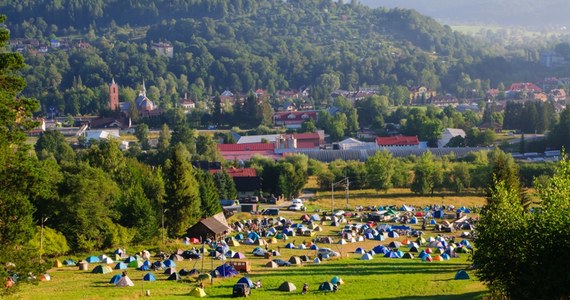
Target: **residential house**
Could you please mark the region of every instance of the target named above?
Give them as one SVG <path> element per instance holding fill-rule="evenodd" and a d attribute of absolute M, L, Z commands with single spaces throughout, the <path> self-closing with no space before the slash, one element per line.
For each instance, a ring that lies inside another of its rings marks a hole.
<path fill-rule="evenodd" d="M 567 99 L 567 95 L 564 89 L 552 89 L 550 92 L 549 96 L 555 101 L 566 101 Z"/>
<path fill-rule="evenodd" d="M 548 95 L 546 93 L 542 92 L 538 93 L 535 93 L 533 96 L 534 100 L 544 102 L 548 101 Z"/>
<path fill-rule="evenodd" d="M 54 39 L 50 41 L 50 44 L 51 48 L 57 49 L 60 48 L 61 44 L 60 40 Z"/>
<path fill-rule="evenodd" d="M 509 87 L 508 91 L 513 92 L 526 92 L 539 93 L 543 91 L 542 89 L 535 84 L 533 83 L 527 82 L 525 83 L 514 83 Z"/>
<path fill-rule="evenodd" d="M 297 111 L 297 107 L 295 103 L 291 101 L 287 101 L 280 105 L 278 106 L 276 110 L 279 111 Z"/>
<path fill-rule="evenodd" d="M 166 56 L 164 57 L 172 58 L 174 54 L 174 50 L 173 45 L 167 42 L 163 42 L 155 43 L 151 41 L 151 49 L 155 50 L 158 54 L 160 56 Z"/>
<path fill-rule="evenodd" d="M 185 94 L 185 97 L 179 100 L 179 104 L 182 109 L 183 109 L 185 113 L 188 113 L 195 109 L 195 102 L 192 100 L 187 98 L 187 94 Z"/>
<path fill-rule="evenodd" d="M 427 99 L 427 103 L 437 106 L 441 107 L 445 107 L 451 105 L 457 105 L 460 101 L 455 97 L 449 94 L 445 94 L 447 95 L 437 95 Z"/>
<path fill-rule="evenodd" d="M 282 112 L 276 112 L 273 117 L 273 126 L 282 126 L 286 128 L 292 129 L 296 129 L 301 128 L 303 122 L 307 121 L 311 119 L 316 122 L 318 121 L 318 111 L 314 110 L 304 111 Z"/>
<path fill-rule="evenodd" d="M 437 95 L 436 91 L 433 91 L 427 87 L 423 86 L 419 86 L 421 87 L 415 87 L 411 89 L 410 90 L 410 94 L 409 98 L 410 100 L 410 104 L 426 103 L 427 100 Z"/>

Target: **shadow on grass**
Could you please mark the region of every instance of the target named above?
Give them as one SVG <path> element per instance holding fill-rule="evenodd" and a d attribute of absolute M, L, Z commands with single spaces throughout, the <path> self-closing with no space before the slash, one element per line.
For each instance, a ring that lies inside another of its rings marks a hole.
<path fill-rule="evenodd" d="M 467 264 L 448 263 L 436 264 L 432 263 L 412 262 L 403 263 L 393 262 L 388 263 L 384 262 L 369 264 L 342 264 L 320 265 L 307 265 L 303 267 L 293 267 L 281 268 L 278 272 L 266 273 L 262 275 L 265 276 L 302 275 L 309 275 L 317 273 L 341 276 L 346 275 L 379 275 L 404 274 L 408 275 L 421 274 L 438 274 L 453 273 L 459 270 L 467 268 Z"/>
<path fill-rule="evenodd" d="M 472 292 L 470 293 L 461 294 L 455 295 L 444 295 L 412 296 L 402 296 L 398 297 L 376 298 L 370 298 L 376 300 L 415 300 L 434 299 L 447 300 L 451 300 L 458 299 L 456 300 L 465 299 L 483 299 L 487 292 Z"/>

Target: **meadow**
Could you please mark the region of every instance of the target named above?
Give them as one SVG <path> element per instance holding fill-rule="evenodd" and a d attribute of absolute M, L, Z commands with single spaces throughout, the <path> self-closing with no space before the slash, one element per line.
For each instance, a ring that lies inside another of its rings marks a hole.
<path fill-rule="evenodd" d="M 341 258 L 325 260 L 320 264 L 308 262 L 301 266 L 280 267 L 275 270 L 264 266 L 270 259 L 252 256 L 253 245 L 240 245 L 231 249 L 245 254 L 252 267 L 251 272 L 247 276 L 254 281 L 261 279 L 263 288 L 252 290 L 251 299 L 288 299 L 292 298 L 317 299 L 326 298 L 337 299 L 482 299 L 487 292 L 486 287 L 480 283 L 469 268 L 471 263 L 469 254 L 460 254 L 459 258 L 438 262 L 424 262 L 419 259 L 392 259 L 376 255 L 373 260 L 365 261 L 353 252 L 358 246 L 368 250 L 377 245 L 386 245 L 394 240 L 402 240 L 406 237 L 389 238 L 384 241 L 367 240 L 355 243 L 342 244 L 318 244 L 319 247 L 328 247 L 342 254 Z M 37 285 L 26 285 L 16 294 L 6 299 L 132 299 L 148 298 L 163 299 L 178 299 L 190 297 L 189 292 L 199 284 L 194 277 L 184 276 L 182 281 L 166 281 L 167 276 L 160 271 L 153 272 L 158 281 L 144 282 L 141 277 L 148 272 L 129 268 L 128 275 L 136 286 L 120 288 L 108 283 L 112 276 L 122 271 L 116 270 L 107 274 L 96 274 L 73 267 L 50 268 L 51 281 L 41 282 Z M 357 205 L 418 205 L 441 204 L 443 197 L 417 197 L 410 194 L 408 190 L 392 190 L 386 194 L 369 190 L 351 191 L 349 205 L 353 208 Z M 229 278 L 214 278 L 213 283 L 206 283 L 205 291 L 209 298 L 230 298 L 233 286 L 244 274 Z M 314 237 L 294 236 L 285 241 L 279 240 L 277 244 L 270 244 L 269 249 L 280 249 L 282 259 L 287 260 L 293 255 L 307 255 L 313 258 L 317 255 L 314 250 L 285 249 L 285 244 L 291 242 L 297 245 L 311 241 Z M 207 257 L 202 260 L 186 260 L 177 262 L 176 270 L 196 268 L 206 273 L 224 262 Z M 468 194 L 461 196 L 444 196 L 443 202 L 460 206 L 483 206 L 484 197 Z M 319 192 L 308 203 L 309 210 L 330 208 L 330 192 Z M 331 280 L 335 276 L 340 276 L 345 282 L 336 293 L 319 292 L 318 287 L 322 282 Z M 326 221 L 317 236 L 333 236 L 337 242 L 340 227 L 333 227 Z M 148 249 L 154 254 L 160 248 L 156 244 L 127 248 L 129 254 Z M 282 292 L 277 289 L 283 281 L 291 281 L 298 289 L 293 292 Z M 173 240 L 161 249 L 179 249 L 185 250 L 192 247 Z M 471 280 L 453 280 L 457 270 L 468 270 Z M 298 221 L 303 212 L 281 212 L 283 217 Z M 334 207 L 344 209 L 345 201 L 340 191 Z M 111 254 L 106 252 L 75 255 L 70 257 L 76 260 L 84 259 L 89 255 Z M 247 213 L 241 213 L 231 218 L 229 222 L 250 217 Z M 309 284 L 309 294 L 302 295 L 301 290 L 304 283 Z M 437 235 L 428 228 L 425 238 Z M 150 291 L 150 297 L 145 296 L 146 290 Z M 407 252 L 408 247 L 401 247 L 402 251 Z M 91 264 L 90 271 L 98 264 Z"/>

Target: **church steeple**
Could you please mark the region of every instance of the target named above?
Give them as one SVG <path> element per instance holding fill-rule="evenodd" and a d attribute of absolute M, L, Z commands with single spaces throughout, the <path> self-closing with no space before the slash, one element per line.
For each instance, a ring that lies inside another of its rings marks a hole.
<path fill-rule="evenodd" d="M 109 109 L 113 111 L 115 111 L 119 109 L 119 95 L 118 86 L 115 82 L 113 77 L 111 84 L 109 86 Z"/>
<path fill-rule="evenodd" d="M 146 90 L 145 81 L 143 78 L 142 83 L 142 95 L 146 97 Z"/>

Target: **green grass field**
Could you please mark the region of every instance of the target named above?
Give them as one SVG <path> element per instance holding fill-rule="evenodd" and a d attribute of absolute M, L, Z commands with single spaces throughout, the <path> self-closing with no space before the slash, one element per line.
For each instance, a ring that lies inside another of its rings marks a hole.
<path fill-rule="evenodd" d="M 263 288 L 252 291 L 251 299 L 287 299 L 292 298 L 319 299 L 325 297 L 325 293 L 316 291 L 320 283 L 331 280 L 335 276 L 340 276 L 345 282 L 336 293 L 327 293 L 326 298 L 334 299 L 482 299 L 487 292 L 486 287 L 476 279 L 472 271 L 467 271 L 471 276 L 471 280 L 454 280 L 455 272 L 470 267 L 469 254 L 460 254 L 460 257 L 440 262 L 423 262 L 419 259 L 390 259 L 376 255 L 372 261 L 363 261 L 354 251 L 358 246 L 368 250 L 377 245 L 386 245 L 395 239 L 388 238 L 384 241 L 367 240 L 363 242 L 340 244 L 318 244 L 319 247 L 328 247 L 340 253 L 342 258 L 324 261 L 320 264 L 306 263 L 302 266 L 283 267 L 272 269 L 263 266 L 270 260 L 251 255 L 254 245 L 241 245 L 231 249 L 245 254 L 252 265 L 252 271 L 248 275 L 253 281 L 262 280 Z M 154 273 L 158 280 L 154 282 L 142 282 L 142 276 L 148 272 L 130 268 L 127 273 L 134 283 L 134 287 L 118 288 L 108 282 L 113 275 L 120 274 L 119 270 L 106 274 L 94 274 L 89 271 L 81 271 L 74 267 L 53 268 L 48 272 L 52 277 L 51 281 L 41 282 L 37 285 L 23 285 L 18 293 L 6 299 L 130 299 L 149 298 L 143 295 L 150 289 L 151 298 L 160 299 L 180 299 L 188 297 L 191 290 L 198 285 L 194 277 L 183 277 L 183 281 L 166 281 L 167 276 L 158 271 Z M 394 189 L 387 194 L 377 194 L 374 190 L 351 191 L 350 205 L 395 205 L 404 204 L 412 205 L 441 204 L 442 197 L 417 197 L 410 194 L 409 190 Z M 280 258 L 287 260 L 293 255 L 307 255 L 314 258 L 316 254 L 314 250 L 285 249 L 285 244 L 291 242 L 297 245 L 310 241 L 315 237 L 301 236 L 294 236 L 285 241 L 280 240 L 277 244 L 270 244 L 270 249 L 279 249 L 282 254 Z M 231 298 L 232 287 L 242 275 L 236 277 L 225 279 L 215 278 L 213 284 L 207 283 L 205 290 L 209 298 Z M 176 270 L 197 268 L 206 272 L 222 264 L 222 261 L 207 258 L 203 260 L 177 262 Z M 464 205 L 482 205 L 485 199 L 480 196 L 467 195 L 463 196 L 446 196 L 444 200 L 445 204 Z M 314 209 L 330 209 L 330 192 L 322 192 L 309 205 L 309 213 Z M 319 236 L 333 236 L 337 242 L 340 227 L 329 226 L 329 221 L 321 225 L 323 231 L 315 233 Z M 279 285 L 286 280 L 295 284 L 298 290 L 290 293 L 278 291 Z M 158 245 L 149 245 L 130 248 L 126 248 L 128 253 L 133 253 L 147 249 L 156 251 Z M 171 241 L 164 249 L 189 249 L 191 246 Z M 301 217 L 302 212 L 289 212 L 283 211 L 282 216 L 296 221 Z M 252 217 L 244 212 L 231 217 L 230 222 Z M 309 283 L 309 293 L 305 295 L 300 294 L 303 283 Z M 345 202 L 340 191 L 338 208 L 344 208 Z M 85 259 L 89 254 L 82 254 L 77 256 L 70 256 L 76 260 Z M 426 237 L 437 235 L 428 226 Z M 407 252 L 408 247 L 401 247 L 402 251 Z M 97 264 L 92 264 L 88 270 L 92 270 Z M 100 256 L 103 252 L 90 254 Z M 395 238 L 401 241 L 406 237 Z"/>

